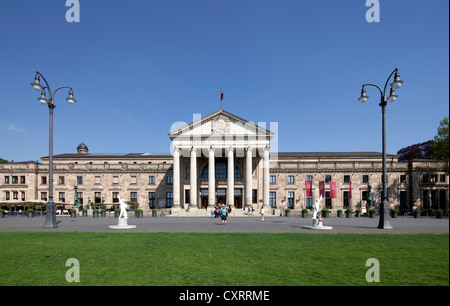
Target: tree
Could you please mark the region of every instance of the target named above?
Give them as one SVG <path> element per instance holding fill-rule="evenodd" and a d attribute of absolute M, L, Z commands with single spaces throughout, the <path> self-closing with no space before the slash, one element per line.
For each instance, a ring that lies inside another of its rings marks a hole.
<path fill-rule="evenodd" d="M 444 170 L 449 175 L 449 116 L 440 121 L 440 125 L 437 129 L 437 135 L 434 137 L 432 145 L 432 151 L 435 158 L 445 161 Z"/>
<path fill-rule="evenodd" d="M 425 142 L 415 144 L 401 149 L 397 152 L 399 162 L 406 162 L 410 161 L 414 159 L 431 159 L 433 158 L 432 149 L 432 144 L 433 142 L 434 141 L 430 140 Z"/>
<path fill-rule="evenodd" d="M 0 159 L 0 163 L 8 163 L 10 162 L 1 158 Z"/>

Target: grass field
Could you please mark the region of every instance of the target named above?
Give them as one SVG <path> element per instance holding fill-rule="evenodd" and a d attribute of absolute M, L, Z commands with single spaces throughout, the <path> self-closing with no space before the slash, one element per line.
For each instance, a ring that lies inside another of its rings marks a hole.
<path fill-rule="evenodd" d="M 205 233 L 93 233 L 77 232 L 56 233 L 34 232 L 1 232 L 0 237 L 0 285 L 150 285 L 154 286 L 169 285 L 179 286 L 183 285 L 198 286 L 222 285 L 227 286 L 271 286 L 286 285 L 290 286 L 383 285 L 387 286 L 396 285 L 449 285 L 449 234 L 303 234 Z M 380 265 L 380 283 L 368 283 L 365 278 L 368 268 L 365 262 L 370 258 L 376 258 Z M 80 265 L 80 283 L 70 283 L 66 281 L 66 272 L 71 268 L 65 265 L 68 258 L 76 258 Z"/>

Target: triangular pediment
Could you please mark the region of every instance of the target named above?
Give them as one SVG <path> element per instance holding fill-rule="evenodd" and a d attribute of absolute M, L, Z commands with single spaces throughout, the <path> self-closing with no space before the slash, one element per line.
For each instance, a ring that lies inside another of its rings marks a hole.
<path fill-rule="evenodd" d="M 169 133 L 169 137 L 173 140 L 175 138 L 201 138 L 218 136 L 219 137 L 266 137 L 270 139 L 274 134 L 265 128 L 254 123 L 241 118 L 222 109 L 219 110 L 174 130 Z"/>

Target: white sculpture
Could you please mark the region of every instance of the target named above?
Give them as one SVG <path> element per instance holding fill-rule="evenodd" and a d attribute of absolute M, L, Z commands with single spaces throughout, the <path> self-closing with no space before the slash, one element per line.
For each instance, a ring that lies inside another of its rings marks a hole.
<path fill-rule="evenodd" d="M 320 198 L 315 200 L 317 201 L 315 203 L 313 206 L 314 212 L 313 210 L 313 215 L 312 219 L 317 219 L 317 215 L 319 211 L 320 207 L 320 203 L 322 199 L 322 195 L 320 195 Z"/>
<path fill-rule="evenodd" d="M 120 197 L 119 195 L 118 197 L 120 205 L 120 212 L 119 217 L 120 219 L 123 215 L 124 218 L 128 218 L 127 212 L 126 209 L 128 206 Z"/>
<path fill-rule="evenodd" d="M 322 221 L 320 209 L 320 203 L 323 197 L 321 194 L 320 196 L 315 202 L 313 206 L 312 226 L 303 226 L 302 228 L 306 229 L 321 230 L 330 230 L 333 228 L 330 226 L 323 226 Z"/>
<path fill-rule="evenodd" d="M 117 225 L 113 225 L 107 226 L 111 229 L 132 229 L 136 228 L 136 225 L 128 225 L 127 221 L 128 217 L 128 215 L 126 209 L 128 206 L 119 196 L 118 199 L 119 199 L 120 207 L 120 213 L 118 219 L 118 223 Z"/>

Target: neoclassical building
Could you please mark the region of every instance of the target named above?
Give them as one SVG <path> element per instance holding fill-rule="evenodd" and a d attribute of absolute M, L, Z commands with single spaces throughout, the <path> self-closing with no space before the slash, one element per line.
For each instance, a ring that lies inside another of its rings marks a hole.
<path fill-rule="evenodd" d="M 75 196 L 75 185 L 78 199 L 83 206 L 89 203 L 105 203 L 107 208 L 118 204 L 118 197 L 138 203 L 140 208 L 146 211 L 156 208 L 169 212 L 173 215 L 183 215 L 190 206 L 190 215 L 207 216 L 216 203 L 225 203 L 233 208 L 232 214 L 239 215 L 251 208 L 258 209 L 264 206 L 269 212 L 282 211 L 289 207 L 294 214 L 304 208 L 311 208 L 313 202 L 320 194 L 324 195 L 323 205 L 332 210 L 365 208 L 369 195 L 375 205 L 381 202 L 382 176 L 382 154 L 377 152 L 278 152 L 275 134 L 277 125 L 256 124 L 221 109 L 204 117 L 194 117 L 193 122 L 172 129 L 168 135 L 172 141 L 172 152 L 167 154 L 137 153 L 116 154 L 112 153 L 90 153 L 84 142 L 77 147 L 77 153 L 54 154 L 54 201 L 60 206 L 71 209 Z M 387 155 L 387 168 L 388 201 L 393 208 L 405 209 L 420 208 L 449 209 L 449 178 L 442 169 L 444 164 L 435 160 L 415 160 L 408 162 L 397 162 L 397 155 Z M 48 157 L 42 157 L 42 163 L 32 161 L 0 164 L 0 207 L 12 203 L 26 206 L 28 202 L 48 201 Z"/>

